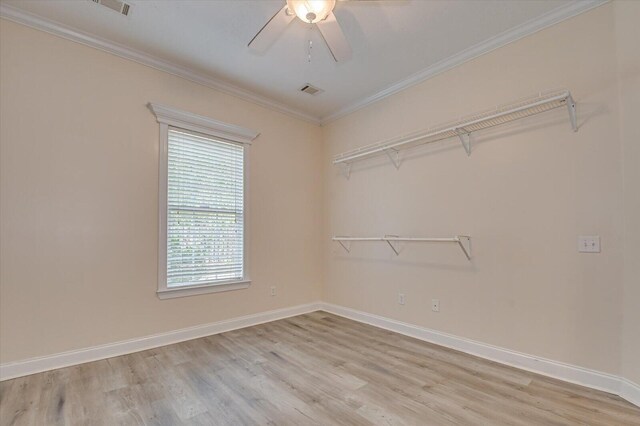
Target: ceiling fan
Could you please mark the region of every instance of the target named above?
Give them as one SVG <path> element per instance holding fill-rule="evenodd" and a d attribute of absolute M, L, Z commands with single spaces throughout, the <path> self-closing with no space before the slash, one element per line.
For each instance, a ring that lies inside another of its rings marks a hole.
<path fill-rule="evenodd" d="M 336 62 L 343 61 L 351 57 L 351 49 L 333 12 L 337 0 L 287 0 L 285 5 L 267 22 L 248 44 L 251 48 L 264 52 L 285 29 L 296 16 L 304 22 L 317 26 L 333 57 Z"/>

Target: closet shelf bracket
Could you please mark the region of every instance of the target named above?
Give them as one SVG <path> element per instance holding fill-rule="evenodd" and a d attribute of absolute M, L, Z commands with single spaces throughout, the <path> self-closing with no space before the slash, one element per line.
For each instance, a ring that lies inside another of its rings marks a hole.
<path fill-rule="evenodd" d="M 401 168 L 400 167 L 400 162 L 399 151 L 395 149 L 391 148 L 385 150 L 386 155 L 387 155 L 392 163 L 395 167 L 397 169 Z"/>
<path fill-rule="evenodd" d="M 350 249 L 351 243 L 350 241 L 338 240 L 337 240 L 338 242 L 344 249 L 347 253 L 350 253 Z"/>
<path fill-rule="evenodd" d="M 396 246 L 397 242 L 397 238 L 399 238 L 399 236 L 395 235 L 386 235 L 385 234 L 384 239 L 397 256 L 400 252 L 398 246 Z"/>
<path fill-rule="evenodd" d="M 342 172 L 344 176 L 348 179 L 350 178 L 351 167 L 351 163 L 343 163 L 342 168 Z"/>
<path fill-rule="evenodd" d="M 457 242 L 459 246 L 469 261 L 470 259 L 471 261 L 471 246 L 470 237 L 468 236 L 461 235 L 456 237 L 457 238 Z"/>
<path fill-rule="evenodd" d="M 577 132 L 578 130 L 577 122 L 576 107 L 575 103 L 570 93 L 568 93 L 567 96 L 566 102 L 570 119 L 571 125 L 574 132 Z"/>
<path fill-rule="evenodd" d="M 469 132 L 462 128 L 458 128 L 454 130 L 460 140 L 460 141 L 468 156 L 472 155 L 471 154 L 471 143 L 470 132 Z"/>

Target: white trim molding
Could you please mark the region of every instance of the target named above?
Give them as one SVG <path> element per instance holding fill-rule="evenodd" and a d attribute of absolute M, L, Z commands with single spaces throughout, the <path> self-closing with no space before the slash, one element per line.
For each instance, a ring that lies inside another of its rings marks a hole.
<path fill-rule="evenodd" d="M 156 103 L 149 103 L 148 106 L 156 117 L 158 123 L 193 131 L 215 137 L 234 142 L 240 142 L 246 144 L 251 144 L 253 140 L 259 136 L 259 133 L 252 130 L 235 125 L 226 123 L 203 116 L 184 111 Z"/>
<path fill-rule="evenodd" d="M 391 85 L 380 91 L 341 108 L 329 115 L 322 117 L 320 121 L 321 125 L 334 121 L 431 78 L 473 59 L 558 23 L 609 2 L 609 0 L 584 0 L 570 2 L 534 19 L 512 28 L 438 62 L 406 78 Z"/>
<path fill-rule="evenodd" d="M 621 377 L 506 349 L 368 313 L 337 305 L 323 302 L 317 302 L 269 311 L 138 338 L 35 358 L 0 365 L 0 381 L 51 370 L 127 354 L 252 326 L 317 311 L 322 311 L 391 331 L 507 365 L 595 389 L 615 394 L 640 407 L 640 385 Z"/>
<path fill-rule="evenodd" d="M 621 388 L 619 394 L 619 396 L 637 406 L 640 407 L 640 385 L 631 381 L 631 380 L 622 377 L 621 382 Z"/>
<path fill-rule="evenodd" d="M 227 291 L 240 290 L 249 288 L 251 284 L 251 280 L 242 280 L 240 281 L 234 281 L 211 284 L 185 286 L 184 288 L 172 289 L 161 289 L 157 290 L 157 295 L 159 299 L 167 299 L 191 296 L 203 294 L 223 292 Z"/>
<path fill-rule="evenodd" d="M 528 371 L 555 378 L 572 383 L 618 395 L 636 405 L 640 406 L 640 386 L 622 377 L 536 356 L 523 353 L 422 327 L 341 306 L 328 303 L 321 303 L 321 310 L 356 321 L 415 338 L 424 341 L 453 349 L 472 355 Z"/>
<path fill-rule="evenodd" d="M 156 57 L 146 53 L 106 39 L 101 38 L 73 28 L 50 19 L 28 12 L 7 4 L 0 3 L 0 17 L 76 42 L 95 48 L 158 70 L 163 71 L 241 99 L 284 114 L 299 119 L 316 124 L 320 123 L 319 118 L 264 96 L 258 95 L 247 90 L 227 82 Z"/>
<path fill-rule="evenodd" d="M 51 20 L 0 2 L 0 17 L 86 45 L 186 79 L 202 85 L 304 121 L 322 125 L 338 119 L 464 63 L 475 58 L 553 25 L 609 2 L 609 0 L 582 0 L 570 2 L 536 18 L 508 30 L 449 57 L 379 91 L 339 109 L 334 113 L 321 117 L 302 112 L 298 109 L 264 96 L 258 95 L 230 83 L 167 61 L 117 43 L 81 31 Z"/>
<path fill-rule="evenodd" d="M 36 373 L 118 356 L 217 334 L 238 329 L 257 325 L 319 310 L 320 303 L 311 303 L 243 316 L 211 323 L 128 340 L 76 350 L 64 352 L 48 356 L 29 359 L 0 365 L 0 381 L 28 375 Z"/>

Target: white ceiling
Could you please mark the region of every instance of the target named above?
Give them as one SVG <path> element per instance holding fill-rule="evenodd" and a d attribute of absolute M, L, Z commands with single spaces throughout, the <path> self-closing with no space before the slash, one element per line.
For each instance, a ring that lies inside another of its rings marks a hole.
<path fill-rule="evenodd" d="M 30 1 L 3 0 L 3 15 L 7 16 L 7 9 L 28 12 L 32 18 L 43 18 L 79 32 L 122 45 L 136 51 L 186 69 L 202 78 L 233 86 L 317 120 L 332 118 L 388 93 L 429 76 L 447 65 L 453 65 L 594 6 L 598 1 L 555 0 L 339 1 L 334 12 L 353 50 L 353 58 L 343 63 L 334 62 L 317 29 L 296 19 L 265 54 L 258 54 L 247 47 L 247 43 L 275 12 L 285 4 L 284 0 L 252 1 L 176 1 L 130 0 L 133 8 L 128 18 L 87 0 Z M 313 96 L 297 91 L 306 82 L 325 90 L 321 94 Z M 307 57 L 308 40 L 313 42 L 311 63 Z"/>

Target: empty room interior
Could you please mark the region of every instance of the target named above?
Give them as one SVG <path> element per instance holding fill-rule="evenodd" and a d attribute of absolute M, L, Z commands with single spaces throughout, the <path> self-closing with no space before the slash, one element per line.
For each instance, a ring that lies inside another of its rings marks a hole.
<path fill-rule="evenodd" d="M 0 425 L 640 425 L 640 0 L 0 0 Z"/>

